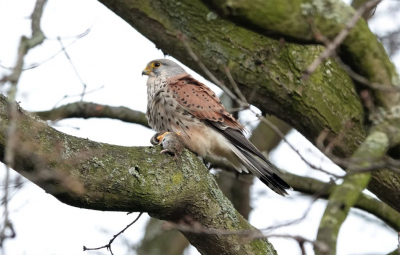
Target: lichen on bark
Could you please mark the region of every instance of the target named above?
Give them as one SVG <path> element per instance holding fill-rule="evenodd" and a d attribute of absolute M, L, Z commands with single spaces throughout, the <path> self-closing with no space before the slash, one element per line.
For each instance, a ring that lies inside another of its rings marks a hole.
<path fill-rule="evenodd" d="M 153 217 L 178 223 L 187 217 L 207 228 L 234 231 L 254 229 L 234 208 L 230 202 L 222 193 L 213 177 L 198 158 L 186 150 L 178 160 L 174 161 L 170 156 L 160 153 L 161 147 L 125 147 L 106 144 L 75 137 L 62 133 L 50 127 L 43 121 L 19 108 L 19 115 L 17 116 L 16 145 L 14 153 L 15 163 L 14 169 L 62 202 L 77 207 L 98 210 L 134 212 L 147 212 Z M 243 243 L 239 235 L 207 235 L 190 231 L 182 231 L 191 243 L 204 254 L 267 254 L 276 254 L 271 244 L 263 240 L 255 240 Z M 10 122 L 7 100 L 4 96 L 0 96 L 0 160 L 4 162 L 4 152 L 7 141 L 6 133 Z"/>

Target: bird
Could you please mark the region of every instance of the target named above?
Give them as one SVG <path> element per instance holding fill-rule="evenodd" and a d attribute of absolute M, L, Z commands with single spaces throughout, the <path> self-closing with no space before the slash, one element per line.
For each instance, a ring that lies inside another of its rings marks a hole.
<path fill-rule="evenodd" d="M 177 133 L 186 148 L 204 158 L 208 157 L 220 160 L 226 160 L 239 172 L 251 172 L 276 193 L 282 196 L 288 195 L 287 190 L 292 189 L 279 175 L 279 171 L 244 135 L 246 131 L 245 127 L 229 113 L 228 113 L 218 97 L 209 87 L 195 79 L 178 64 L 168 59 L 156 59 L 148 63 L 141 75 L 148 75 L 147 84 L 147 108 L 146 115 L 149 124 L 157 133 L 170 132 Z"/>

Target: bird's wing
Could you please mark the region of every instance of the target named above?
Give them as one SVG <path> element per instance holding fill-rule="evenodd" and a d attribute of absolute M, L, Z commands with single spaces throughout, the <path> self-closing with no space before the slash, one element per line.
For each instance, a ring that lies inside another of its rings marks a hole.
<path fill-rule="evenodd" d="M 265 157 L 243 134 L 245 129 L 232 115 L 227 112 L 219 99 L 213 91 L 205 85 L 198 81 L 188 74 L 184 74 L 168 79 L 167 84 L 167 90 L 177 102 L 186 109 L 187 112 L 197 118 L 200 119 L 220 133 L 232 143 L 237 149 L 236 154 L 250 169 L 255 174 L 266 184 L 277 193 L 282 195 L 287 194 L 285 190 L 291 187 L 277 175 L 279 172 L 274 165 L 269 162 Z"/>
<path fill-rule="evenodd" d="M 199 82 L 188 74 L 184 74 L 168 79 L 167 83 L 168 85 L 167 89 L 184 108 L 192 115 L 199 119 L 219 123 L 219 128 L 224 129 L 229 127 L 237 130 L 244 131 L 245 129 L 232 115 L 227 112 L 219 99 L 213 91 L 204 84 Z"/>

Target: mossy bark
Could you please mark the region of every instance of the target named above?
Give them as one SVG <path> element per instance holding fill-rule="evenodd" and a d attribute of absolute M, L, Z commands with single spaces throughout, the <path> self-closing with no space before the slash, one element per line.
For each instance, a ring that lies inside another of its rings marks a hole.
<path fill-rule="evenodd" d="M 329 198 L 328 203 L 320 223 L 317 236 L 317 240 L 327 244 L 330 249 L 330 254 L 336 254 L 336 243 L 340 228 L 346 218 L 351 207 L 355 205 L 359 199 L 362 191 L 366 188 L 371 178 L 371 172 L 366 172 L 362 173 L 352 172 L 352 167 L 368 167 L 377 160 L 381 159 L 386 153 L 389 147 L 389 137 L 383 132 L 376 131 L 370 134 L 365 141 L 357 150 L 351 159 L 355 162 L 348 170 L 348 174 L 343 178 L 343 183 L 335 188 Z M 315 254 L 325 254 L 315 248 Z"/>
<path fill-rule="evenodd" d="M 350 157 L 367 136 L 363 126 L 364 117 L 363 108 L 351 79 L 332 59 L 324 62 L 306 82 L 301 79 L 304 71 L 323 50 L 323 46 L 313 45 L 303 45 L 270 38 L 268 33 L 260 33 L 253 29 L 247 29 L 215 15 L 201 0 L 164 1 L 158 0 L 100 0 L 103 4 L 122 18 L 150 40 L 165 53 L 173 56 L 200 74 L 204 74 L 198 64 L 191 57 L 177 36 L 178 31 L 185 35 L 190 46 L 212 73 L 229 86 L 229 82 L 225 74 L 225 66 L 229 67 L 233 77 L 248 100 L 263 112 L 275 115 L 299 131 L 313 143 L 323 130 L 328 130 L 330 136 L 337 137 L 340 133 L 344 134 L 341 148 L 335 151 L 336 155 Z M 396 83 L 398 78 L 392 64 L 383 49 L 379 42 L 372 53 L 365 52 L 365 45 L 354 51 L 354 66 L 358 65 L 363 53 L 376 59 L 365 58 L 363 66 L 368 65 L 364 72 L 380 71 L 374 76 L 382 78 L 371 80 Z M 400 174 L 386 171 L 378 171 L 373 173 L 369 188 L 381 199 L 400 212 Z M 377 39 L 371 36 L 365 24 L 356 28 L 363 44 Z M 337 18 L 346 21 L 354 11 L 339 3 L 345 12 L 336 12 Z M 283 12 L 286 1 L 273 1 L 277 4 L 272 8 L 275 16 Z M 321 18 L 320 30 L 330 32 L 331 25 Z M 289 15 L 299 15 L 296 11 L 290 9 Z M 350 121 L 353 126 L 347 131 L 346 126 Z M 302 30 L 293 33 L 299 35 L 303 35 Z M 349 57 L 353 49 L 349 46 Z M 382 69 L 375 67 L 376 62 Z M 331 1 L 335 4 L 341 1 Z"/>
<path fill-rule="evenodd" d="M 276 36 L 291 40 L 312 43 L 320 43 L 316 41 L 315 29 L 330 40 L 336 37 L 338 33 L 346 28 L 346 26 L 355 14 L 355 10 L 350 6 L 339 0 L 319 1 L 321 0 L 272 0 L 268 1 L 258 0 L 249 1 L 245 0 L 202 0 L 224 16 L 243 26 L 263 34 L 271 33 Z M 375 82 L 383 84 L 400 86 L 399 78 L 394 65 L 390 60 L 385 50 L 374 34 L 370 31 L 366 22 L 364 19 L 360 19 L 350 31 L 347 37 L 339 47 L 341 50 L 341 56 L 351 67 L 372 82 Z M 381 91 L 377 90 L 375 93 L 381 106 L 388 108 L 398 104 L 399 98 L 399 94 L 386 91 Z"/>
<path fill-rule="evenodd" d="M 122 147 L 92 141 L 67 135 L 50 127 L 36 116 L 30 115 L 18 107 L 19 111 L 15 136 L 14 155 L 16 171 L 39 186 L 62 202 L 72 206 L 96 210 L 135 212 L 148 212 L 152 217 L 175 222 L 188 218 L 207 228 L 233 230 L 255 229 L 236 211 L 228 199 L 223 195 L 214 178 L 199 159 L 186 150 L 176 162 L 168 155 L 160 154 L 161 147 Z M 187 239 L 203 254 L 276 254 L 274 248 L 265 240 L 256 240 L 244 243 L 239 235 L 208 235 L 189 231 L 183 232 Z M 1 95 L 0 100 L 0 159 L 3 163 L 7 139 L 6 135 L 10 121 L 7 99 Z"/>

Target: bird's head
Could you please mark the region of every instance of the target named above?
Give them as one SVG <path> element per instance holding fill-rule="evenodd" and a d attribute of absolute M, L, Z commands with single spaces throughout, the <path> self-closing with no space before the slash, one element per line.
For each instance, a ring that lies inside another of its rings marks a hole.
<path fill-rule="evenodd" d="M 185 70 L 176 63 L 170 60 L 166 59 L 158 59 L 152 61 L 147 64 L 146 68 L 142 71 L 142 75 L 147 75 L 151 77 L 163 76 L 167 78 L 173 77 L 179 75 L 184 74 L 187 72 Z"/>

